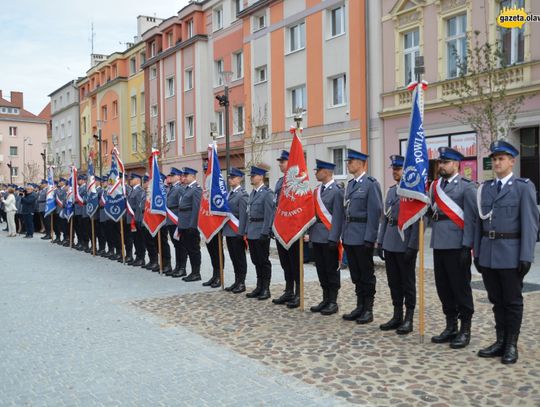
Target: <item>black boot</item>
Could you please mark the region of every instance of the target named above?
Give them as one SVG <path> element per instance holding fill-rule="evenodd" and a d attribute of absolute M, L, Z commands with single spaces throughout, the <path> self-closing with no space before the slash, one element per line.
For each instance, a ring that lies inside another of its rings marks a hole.
<path fill-rule="evenodd" d="M 262 280 L 261 291 L 256 299 L 261 300 L 265 300 L 270 298 L 271 297 L 270 288 L 270 280 L 271 279 L 267 278 Z"/>
<path fill-rule="evenodd" d="M 137 258 L 132 264 L 132 266 L 139 267 L 141 267 L 145 265 L 145 260 L 142 258 Z"/>
<path fill-rule="evenodd" d="M 212 277 L 207 281 L 202 283 L 202 286 L 211 286 L 214 282 L 217 277 L 216 278 L 215 272 Z"/>
<path fill-rule="evenodd" d="M 353 321 L 359 318 L 363 311 L 364 304 L 363 303 L 363 298 L 357 295 L 357 304 L 356 308 L 349 313 L 342 316 L 342 318 L 348 321 Z"/>
<path fill-rule="evenodd" d="M 518 350 L 517 345 L 519 334 L 515 333 L 506 335 L 505 342 L 504 352 L 500 363 L 507 364 L 513 364 L 517 362 L 518 358 Z"/>
<path fill-rule="evenodd" d="M 454 339 L 458 332 L 457 327 L 457 317 L 446 317 L 446 328 L 439 335 L 431 337 L 431 342 L 436 343 L 444 343 L 449 342 Z"/>
<path fill-rule="evenodd" d="M 175 268 L 171 274 L 171 277 L 176 278 L 178 278 L 185 277 L 187 273 L 184 267 L 181 267 L 177 266 Z"/>
<path fill-rule="evenodd" d="M 450 343 L 450 347 L 453 349 L 460 349 L 466 347 L 470 343 L 471 331 L 471 319 L 461 320 L 461 324 L 459 333 L 456 336 Z"/>
<path fill-rule="evenodd" d="M 317 305 L 310 307 L 310 311 L 316 313 L 314 312 L 319 312 L 327 305 L 328 299 L 328 289 L 324 288 L 323 289 L 323 297 L 321 302 Z"/>
<path fill-rule="evenodd" d="M 200 271 L 200 267 L 192 267 L 192 271 L 189 276 L 183 278 L 183 281 L 189 282 L 200 281 L 201 279 Z"/>
<path fill-rule="evenodd" d="M 286 304 L 287 308 L 292 309 L 298 308 L 300 305 L 300 290 L 298 285 L 297 284 L 295 294 L 293 297 L 293 298 L 286 302 Z"/>
<path fill-rule="evenodd" d="M 142 267 L 147 270 L 153 270 L 153 268 L 157 266 L 159 267 L 158 262 L 157 264 L 157 259 L 150 259 L 150 262 Z"/>
<path fill-rule="evenodd" d="M 400 335 L 404 335 L 409 333 L 412 332 L 413 328 L 414 308 L 407 308 L 405 313 L 405 317 L 403 323 L 396 329 L 396 333 Z"/>
<path fill-rule="evenodd" d="M 172 268 L 170 263 L 165 263 L 163 267 L 162 273 L 167 275 L 171 273 L 172 272 Z"/>
<path fill-rule="evenodd" d="M 394 310 L 393 317 L 387 322 L 379 326 L 380 330 L 387 331 L 396 329 L 402 324 L 403 320 L 403 310 L 402 306 L 394 306 Z"/>
<path fill-rule="evenodd" d="M 127 255 L 129 256 L 125 257 L 125 263 L 128 265 L 132 265 L 135 261 L 131 255 Z"/>
<path fill-rule="evenodd" d="M 489 358 L 503 356 L 505 348 L 505 339 L 504 330 L 498 329 L 496 332 L 496 342 L 491 345 L 478 351 L 478 356 L 484 358 Z"/>
<path fill-rule="evenodd" d="M 328 300 L 325 306 L 320 311 L 321 315 L 327 315 L 325 316 L 331 315 L 338 312 L 339 308 L 337 302 L 338 289 L 333 288 L 335 289 L 328 289 Z"/>
<path fill-rule="evenodd" d="M 281 305 L 285 304 L 289 301 L 291 301 L 294 297 L 294 293 L 292 289 L 286 289 L 281 296 L 272 300 L 272 303 L 279 305 Z"/>
<path fill-rule="evenodd" d="M 375 298 L 371 297 L 370 298 L 366 298 L 364 301 L 364 308 L 362 313 L 360 316 L 356 321 L 356 323 L 361 324 L 365 324 L 369 323 L 373 321 L 373 309 L 374 299 Z"/>
<path fill-rule="evenodd" d="M 241 281 L 236 285 L 237 286 L 233 288 L 231 292 L 235 294 L 238 294 L 246 291 L 246 287 L 244 282 L 242 281 Z"/>
<path fill-rule="evenodd" d="M 235 279 L 234 283 L 227 287 L 225 287 L 225 291 L 231 292 L 238 286 L 239 282 L 238 276 L 235 273 Z"/>
<path fill-rule="evenodd" d="M 210 286 L 212 288 L 217 288 L 221 286 L 221 280 L 220 276 L 219 276 L 215 278 L 213 282 Z"/>
<path fill-rule="evenodd" d="M 50 240 L 51 238 L 50 234 L 46 234 L 40 238 L 42 239 L 40 240 Z"/>
<path fill-rule="evenodd" d="M 246 297 L 249 298 L 254 298 L 258 297 L 262 290 L 262 280 L 261 278 L 257 278 L 257 283 L 256 288 L 252 291 L 246 294 Z"/>

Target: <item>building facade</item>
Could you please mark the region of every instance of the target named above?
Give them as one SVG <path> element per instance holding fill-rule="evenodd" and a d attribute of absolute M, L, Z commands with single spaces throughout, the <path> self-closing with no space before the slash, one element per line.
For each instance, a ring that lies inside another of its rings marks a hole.
<path fill-rule="evenodd" d="M 56 173 L 65 175 L 69 173 L 69 166 L 73 164 L 79 167 L 81 163 L 80 154 L 79 94 L 76 80 L 71 80 L 50 94 L 51 112 L 51 126 L 52 134 L 49 155 L 49 160 L 57 169 Z"/>
<path fill-rule="evenodd" d="M 22 185 L 31 182 L 38 182 L 43 176 L 43 158 L 41 154 L 47 147 L 47 129 L 48 121 L 39 117 L 24 109 L 23 93 L 11 91 L 9 99 L 5 98 L 0 89 L 0 182 Z"/>
<path fill-rule="evenodd" d="M 480 181 L 492 177 L 485 140 L 480 138 L 470 127 L 456 120 L 457 110 L 451 103 L 456 100 L 454 89 L 459 85 L 459 58 L 466 55 L 467 43 L 474 41 L 475 32 L 479 32 L 478 39 L 480 44 L 487 42 L 494 44 L 498 41 L 503 52 L 509 81 L 507 92 L 509 98 L 524 94 L 527 98 L 518 112 L 514 127 L 509 130 L 508 139 L 521 150 L 515 169 L 516 175 L 529 178 L 535 183 L 538 191 L 540 177 L 539 146 L 540 104 L 540 47 L 533 45 L 540 41 L 540 24 L 532 22 L 524 24 L 523 29 L 503 29 L 497 26 L 496 18 L 501 8 L 514 4 L 533 14 L 540 14 L 540 3 L 529 0 L 506 1 L 494 0 L 480 2 L 461 0 L 422 1 L 416 0 L 385 0 L 381 3 L 382 43 L 382 64 L 383 84 L 381 118 L 383 123 L 384 143 L 384 157 L 405 151 L 411 105 L 411 94 L 406 89 L 408 83 L 414 79 L 414 56 L 424 55 L 425 73 L 424 78 L 429 84 L 425 96 L 424 126 L 430 158 L 435 158 L 438 146 L 449 146 L 459 149 L 466 157 L 461 166 L 461 172 L 471 179 Z M 392 183 L 391 172 L 387 169 L 384 180 L 387 186 Z M 432 164 L 432 177 L 436 167 Z"/>

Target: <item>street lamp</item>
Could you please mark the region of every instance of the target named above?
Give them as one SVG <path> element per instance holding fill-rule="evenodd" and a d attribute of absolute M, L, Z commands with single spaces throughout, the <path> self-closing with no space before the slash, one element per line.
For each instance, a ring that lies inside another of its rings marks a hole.
<path fill-rule="evenodd" d="M 230 172 L 230 145 L 229 122 L 229 86 L 231 78 L 233 73 L 230 71 L 225 71 L 221 73 L 223 81 L 224 87 L 224 95 L 217 95 L 216 98 L 221 106 L 225 108 L 225 127 L 226 149 L 226 174 L 228 175 Z"/>
<path fill-rule="evenodd" d="M 99 166 L 99 173 L 100 179 L 102 176 L 102 127 L 103 121 L 101 120 L 97 120 L 98 131 L 98 135 L 93 135 L 94 139 L 98 142 L 98 146 Z"/>
<path fill-rule="evenodd" d="M 40 153 L 42 157 L 43 161 L 44 179 L 47 179 L 47 143 L 42 143 L 43 148 L 43 152 Z"/>
<path fill-rule="evenodd" d="M 9 160 L 10 160 L 8 165 L 7 163 L 7 165 L 10 170 L 10 184 L 13 184 L 13 172 L 12 167 L 13 169 L 12 161 L 12 157 L 10 156 L 8 156 Z"/>
<path fill-rule="evenodd" d="M 25 137 L 23 140 L 23 185 L 26 185 L 26 179 L 25 160 L 25 150 L 26 144 L 28 141 L 28 146 L 32 146 L 32 141 L 30 137 Z"/>

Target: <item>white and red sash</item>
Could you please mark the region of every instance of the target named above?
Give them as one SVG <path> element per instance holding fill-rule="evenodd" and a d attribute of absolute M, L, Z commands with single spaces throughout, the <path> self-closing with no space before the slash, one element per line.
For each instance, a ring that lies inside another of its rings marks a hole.
<path fill-rule="evenodd" d="M 314 202 L 315 206 L 315 211 L 317 218 L 321 221 L 328 231 L 330 231 L 332 226 L 332 214 L 328 210 L 324 204 L 321 194 L 321 190 L 320 185 L 315 188 L 315 198 Z M 340 262 L 341 262 L 343 251 L 343 245 L 340 239 L 338 242 L 338 257 Z"/>
<path fill-rule="evenodd" d="M 440 184 L 441 177 L 434 182 L 433 191 L 435 202 L 438 207 L 451 220 L 461 229 L 465 228 L 464 227 L 464 213 L 462 208 L 445 193 Z"/>

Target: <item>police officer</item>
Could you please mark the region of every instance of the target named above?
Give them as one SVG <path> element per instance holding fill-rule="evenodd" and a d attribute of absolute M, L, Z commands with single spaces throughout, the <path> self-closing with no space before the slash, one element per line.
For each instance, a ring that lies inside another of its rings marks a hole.
<path fill-rule="evenodd" d="M 145 250 L 148 252 L 149 260 L 148 264 L 145 263 L 140 266 L 145 269 L 151 270 L 157 265 L 159 269 L 158 256 L 157 239 L 152 236 L 146 227 L 143 222 L 144 218 L 144 214 L 146 202 L 146 198 L 148 193 L 149 180 L 149 176 L 144 175 L 142 179 L 143 185 L 143 192 L 141 195 L 141 200 L 139 201 L 139 205 L 138 212 L 136 212 L 136 220 L 140 215 L 141 222 L 141 226 L 139 232 L 143 234 Z M 143 256 L 143 262 L 146 260 Z"/>
<path fill-rule="evenodd" d="M 145 192 L 141 185 L 143 176 L 133 173 L 132 174 L 131 185 L 132 189 L 128 199 L 130 203 L 131 207 L 134 212 L 135 230 L 131 232 L 135 248 L 135 258 L 131 265 L 137 267 L 145 266 L 145 241 L 142 229 L 144 228 L 143 223 L 143 216 L 145 197 Z"/>
<path fill-rule="evenodd" d="M 323 299 L 319 304 L 310 308 L 311 312 L 319 312 L 323 315 L 330 315 L 338 312 L 337 298 L 340 287 L 340 275 L 338 246 L 340 241 L 343 224 L 343 190 L 339 188 L 333 177 L 335 164 L 316 159 L 315 177 L 320 183 L 314 192 L 314 196 L 317 221 L 309 230 L 309 239 L 313 246 L 313 251 L 317 273 L 323 293 Z"/>
<path fill-rule="evenodd" d="M 249 196 L 247 207 L 247 224 L 245 233 L 248 240 L 248 244 L 252 263 L 256 266 L 257 284 L 255 289 L 245 295 L 249 298 L 257 298 L 262 301 L 270 298 L 271 264 L 269 259 L 270 237 L 271 230 L 274 214 L 274 203 L 272 190 L 264 184 L 264 178 L 266 174 L 266 170 L 252 165 L 250 175 L 253 189 Z"/>
<path fill-rule="evenodd" d="M 126 202 L 126 210 L 123 215 L 123 221 L 121 226 L 118 221 L 119 228 L 118 228 L 120 236 L 120 226 L 123 227 L 124 241 L 124 259 L 117 260 L 120 262 L 124 261 L 126 264 L 130 265 L 134 262 L 133 255 L 133 246 L 134 242 L 131 227 L 132 229 L 131 222 L 133 218 L 129 211 L 127 207 L 127 202 L 132 190 L 131 184 L 129 184 L 131 177 L 131 173 L 130 175 L 128 183 L 124 185 L 124 191 Z M 122 172 L 118 176 L 123 177 Z"/>
<path fill-rule="evenodd" d="M 247 209 L 248 195 L 242 185 L 244 174 L 240 169 L 232 167 L 228 177 L 229 190 L 228 197 L 229 208 L 238 221 L 238 231 L 234 230 L 227 222 L 223 229 L 223 234 L 226 238 L 227 247 L 233 266 L 235 276 L 235 280 L 233 284 L 225 288 L 225 290 L 238 294 L 246 291 L 245 280 L 247 271 L 246 250 L 246 245 L 244 237 L 247 221 Z"/>
<path fill-rule="evenodd" d="M 45 230 L 45 233 L 43 237 L 41 237 L 42 240 L 46 240 L 51 239 L 50 220 L 50 216 L 45 217 L 46 203 L 47 197 L 48 183 L 46 179 L 42 179 L 40 184 L 40 188 L 38 196 L 38 210 L 41 222 Z"/>
<path fill-rule="evenodd" d="M 138 203 L 139 195 L 142 189 L 140 186 L 142 176 L 132 172 L 129 178 L 129 189 L 126 190 L 126 199 L 132 212 L 126 209 L 126 221 L 125 223 L 126 229 L 125 233 L 126 237 L 126 241 L 130 242 L 129 248 L 127 251 L 126 260 L 126 264 L 131 265 L 135 262 L 133 255 L 133 247 L 138 236 L 135 217 L 135 213 Z M 139 243 L 139 251 L 140 249 L 140 240 Z"/>
<path fill-rule="evenodd" d="M 161 232 L 153 238 L 155 246 L 157 249 L 159 244 L 158 239 L 159 237 L 161 240 L 161 260 L 163 263 L 163 274 L 168 275 L 174 274 L 171 265 L 171 254 L 167 236 L 167 227 L 162 227 Z M 160 267 L 158 255 L 158 251 L 156 248 L 156 253 L 155 262 L 151 262 L 143 268 L 149 269 L 154 272 L 160 272 Z M 167 181 L 169 177 L 162 173 L 159 174 L 159 175 L 164 185 L 167 194 L 169 189 L 169 184 Z M 173 222 L 173 226 L 175 226 Z"/>
<path fill-rule="evenodd" d="M 538 225 L 539 215 L 536 203 L 536 191 L 532 182 L 527 179 L 514 177 L 513 168 L 519 151 L 507 141 L 494 141 L 490 146 L 492 165 L 496 178 L 483 183 L 477 194 L 478 216 L 475 229 L 475 266 L 481 274 L 494 312 L 496 335 L 495 343 L 479 351 L 478 356 L 487 358 L 502 356 L 501 363 L 512 364 L 517 362 L 518 358 L 517 344 L 523 315 L 523 303 L 522 290 L 524 277 L 528 272 L 534 259 L 534 254 Z"/>
<path fill-rule="evenodd" d="M 355 320 L 360 324 L 365 324 L 373 321 L 373 306 L 376 289 L 376 279 L 374 272 L 373 252 L 378 230 L 379 221 L 382 211 L 382 195 L 380 185 L 376 179 L 366 174 L 368 155 L 348 148 L 347 165 L 349 173 L 353 175 L 353 179 L 348 182 L 344 196 L 345 219 L 342 234 L 342 238 L 348 261 L 352 280 L 355 285 L 355 289 L 357 300 L 356 308 L 349 313 L 342 316 L 346 320 Z"/>
<path fill-rule="evenodd" d="M 464 156 L 459 152 L 449 147 L 440 147 L 438 160 L 440 178 L 432 183 L 431 189 L 432 201 L 432 228 L 431 245 L 433 249 L 435 281 L 437 291 L 446 319 L 446 327 L 441 333 L 431 338 L 432 343 L 443 343 L 450 342 L 450 347 L 454 349 L 463 348 L 469 344 L 471 332 L 471 321 L 474 310 L 471 285 L 471 250 L 474 240 L 475 204 L 475 184 L 459 175 L 459 165 Z M 458 317 L 461 322 L 460 330 L 456 329 Z"/>
<path fill-rule="evenodd" d="M 93 216 L 96 242 L 97 242 L 96 255 L 100 255 L 105 252 L 106 243 L 106 239 L 104 227 L 104 223 L 101 220 L 101 213 L 100 199 L 102 195 L 103 191 L 101 184 L 102 180 L 100 176 L 95 176 L 95 181 L 97 198 L 98 206 Z"/>
<path fill-rule="evenodd" d="M 178 205 L 180 201 L 180 197 L 186 192 L 180 181 L 180 176 L 184 175 L 182 171 L 174 167 L 172 167 L 169 174 L 169 189 L 167 192 L 167 208 L 171 211 L 178 217 Z M 186 256 L 184 249 L 178 240 L 174 238 L 177 227 L 171 219 L 167 216 L 166 225 L 170 238 L 175 250 L 176 265 L 174 269 L 165 271 L 166 274 L 176 278 L 186 276 L 185 263 L 183 260 Z"/>
<path fill-rule="evenodd" d="M 77 244 L 73 248 L 80 251 L 84 250 L 86 248 L 84 245 L 86 238 L 83 234 L 84 234 L 82 223 L 83 212 L 85 212 L 84 205 L 83 189 L 82 186 L 85 185 L 85 177 L 83 174 L 79 174 L 77 178 L 78 189 L 78 193 L 82 201 L 78 201 L 77 197 L 75 195 L 74 198 L 73 221 L 73 225 L 77 239 Z"/>
<path fill-rule="evenodd" d="M 59 178 L 56 182 L 55 180 L 54 198 L 56 202 L 56 207 L 52 214 L 54 218 L 53 228 L 54 230 L 54 238 L 53 243 L 57 244 L 61 244 L 62 240 L 62 224 L 64 219 L 61 218 L 61 214 L 62 210 L 61 202 L 62 202 L 60 197 L 63 192 L 63 187 L 64 185 L 63 178 Z"/>
<path fill-rule="evenodd" d="M 416 222 L 404 231 L 404 241 L 400 236 L 397 225 L 400 205 L 400 198 L 397 194 L 397 184 L 389 188 L 386 198 L 384 210 L 379 232 L 377 253 L 385 262 L 388 283 L 390 290 L 394 310 L 393 317 L 387 322 L 379 326 L 382 331 L 395 330 L 399 334 L 407 334 L 413 331 L 413 321 L 416 297 L 415 267 L 419 241 L 419 221 Z M 404 157 L 397 155 L 390 156 L 393 180 L 397 183 L 400 181 L 403 171 Z M 403 306 L 404 302 L 406 310 L 403 320 Z"/>
<path fill-rule="evenodd" d="M 64 178 L 59 178 L 59 187 L 60 187 L 57 191 L 57 198 L 59 202 L 57 209 L 57 211 L 59 207 L 59 214 L 58 218 L 61 222 L 59 224 L 62 232 L 63 238 L 61 243 L 64 247 L 68 247 L 70 243 L 69 240 L 69 224 L 65 213 L 65 209 L 67 204 L 67 195 L 69 187 L 68 186 L 68 180 Z"/>

